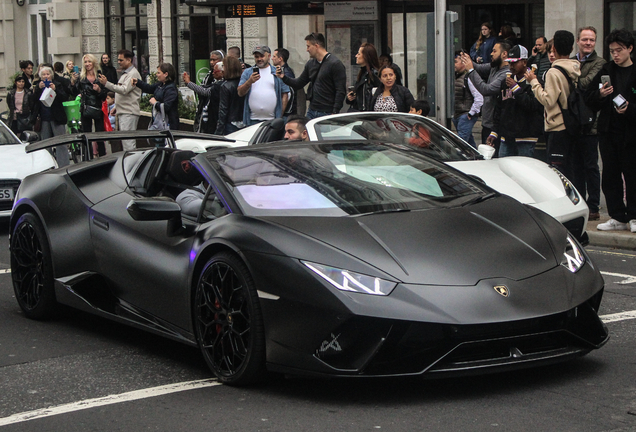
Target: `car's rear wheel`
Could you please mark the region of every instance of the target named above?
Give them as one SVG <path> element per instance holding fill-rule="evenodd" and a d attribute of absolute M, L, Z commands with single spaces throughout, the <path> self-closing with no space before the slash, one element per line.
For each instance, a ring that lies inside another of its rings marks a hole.
<path fill-rule="evenodd" d="M 50 317 L 54 310 L 56 305 L 54 286 L 52 261 L 47 238 L 42 223 L 33 213 L 26 213 L 20 217 L 11 235 L 11 271 L 15 295 L 20 307 L 28 318 L 42 320 Z"/>
<path fill-rule="evenodd" d="M 207 262 L 201 274 L 195 291 L 193 308 L 194 324 L 197 340 L 208 365 L 221 382 L 231 385 L 248 385 L 260 379 L 264 373 L 265 355 L 264 333 L 262 315 L 258 298 L 254 284 L 247 268 L 241 260 L 231 253 L 223 252 L 215 255 Z"/>

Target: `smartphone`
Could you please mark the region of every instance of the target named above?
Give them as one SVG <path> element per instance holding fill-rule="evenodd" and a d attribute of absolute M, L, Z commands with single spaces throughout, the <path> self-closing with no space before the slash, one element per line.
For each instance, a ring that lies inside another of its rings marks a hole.
<path fill-rule="evenodd" d="M 608 88 L 610 85 L 611 87 L 611 83 L 610 76 L 608 75 L 602 75 L 601 78 L 601 83 L 602 83 L 604 87 L 606 83 Z"/>
<path fill-rule="evenodd" d="M 627 103 L 626 99 L 621 95 L 619 93 L 613 100 L 613 102 L 615 106 L 617 109 L 621 109 L 625 107 Z"/>
<path fill-rule="evenodd" d="M 43 81 L 46 88 L 48 88 L 50 86 L 51 82 L 51 81 L 47 79 L 48 80 L 45 80 Z"/>
<path fill-rule="evenodd" d="M 79 67 L 78 66 L 74 66 L 73 71 L 74 69 L 74 73 L 79 73 L 80 71 Z"/>
<path fill-rule="evenodd" d="M 253 73 L 259 74 L 260 76 L 260 72 L 258 67 L 256 66 L 254 66 L 253 69 Z"/>
<path fill-rule="evenodd" d="M 355 87 L 354 86 L 350 86 L 349 85 L 348 90 L 349 93 L 354 91 Z"/>

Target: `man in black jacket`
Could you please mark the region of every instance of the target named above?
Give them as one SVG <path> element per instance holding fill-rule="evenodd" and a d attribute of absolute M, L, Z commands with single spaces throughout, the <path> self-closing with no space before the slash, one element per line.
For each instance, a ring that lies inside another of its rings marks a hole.
<path fill-rule="evenodd" d="M 276 74 L 282 79 L 284 83 L 298 91 L 310 82 L 310 86 L 307 90 L 307 99 L 311 100 L 307 114 L 307 118 L 311 119 L 340 112 L 343 105 L 346 92 L 346 68 L 339 59 L 327 52 L 323 35 L 319 33 L 312 33 L 305 38 L 307 50 L 311 58 L 306 64 L 300 76 L 296 79 L 285 76 L 284 70 L 278 66 Z"/>
<path fill-rule="evenodd" d="M 589 220 L 597 220 L 601 217 L 599 213 L 600 197 L 600 173 L 598 161 L 598 138 L 596 128 L 594 124 L 589 130 L 585 130 L 578 138 L 573 152 L 574 164 L 573 163 L 575 177 L 573 180 L 579 193 L 584 197 L 589 208 Z M 578 83 L 582 89 L 587 89 L 594 78 L 606 62 L 603 58 L 598 56 L 595 49 L 597 34 L 595 27 L 590 26 L 579 29 L 577 40 L 578 52 L 571 58 L 576 58 L 581 64 L 580 68 L 581 72 Z"/>
<path fill-rule="evenodd" d="M 612 31 L 606 39 L 613 61 L 606 63 L 587 87 L 586 102 L 589 107 L 599 112 L 598 123 L 599 145 L 603 165 L 602 178 L 602 189 L 605 196 L 608 212 L 611 218 L 606 222 L 598 225 L 597 229 L 602 231 L 619 230 L 629 230 L 636 233 L 636 168 L 636 134 L 633 133 L 636 122 L 636 67 L 631 58 L 634 46 L 634 37 L 630 31 L 623 29 Z M 609 77 L 609 82 L 605 82 L 604 76 Z M 625 190 L 626 206 L 623 199 Z M 623 188 L 623 178 L 625 183 L 625 188 Z"/>
<path fill-rule="evenodd" d="M 487 140 L 489 145 L 499 136 L 501 142 L 499 152 L 499 157 L 514 156 L 520 156 L 533 157 L 535 145 L 542 130 L 543 122 L 542 115 L 543 107 L 535 98 L 531 87 L 526 81 L 524 75 L 527 69 L 527 63 L 528 53 L 525 47 L 517 45 L 511 49 L 507 60 L 510 64 L 510 72 L 501 85 L 501 89 L 495 100 L 494 119 L 493 128 Z"/>

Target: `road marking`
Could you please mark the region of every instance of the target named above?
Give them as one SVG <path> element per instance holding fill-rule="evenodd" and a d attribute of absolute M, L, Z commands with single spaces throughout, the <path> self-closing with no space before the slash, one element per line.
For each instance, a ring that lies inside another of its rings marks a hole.
<path fill-rule="evenodd" d="M 120 394 L 91 399 L 20 413 L 11 416 L 0 418 L 0 426 L 24 422 L 36 419 L 103 406 L 119 403 L 154 397 L 173 393 L 220 385 L 222 384 L 214 379 L 199 380 L 172 384 L 145 389 L 138 390 Z"/>
<path fill-rule="evenodd" d="M 599 316 L 604 323 L 607 323 L 625 320 L 632 319 L 636 319 L 636 310 L 632 311 L 628 311 L 612 314 Z"/>
<path fill-rule="evenodd" d="M 616 283 L 621 284 L 625 284 L 636 283 L 636 276 L 616 273 L 605 272 L 601 271 L 600 273 L 603 275 L 617 277 L 621 278 L 625 278 L 625 280 Z"/>
<path fill-rule="evenodd" d="M 624 253 L 607 251 L 591 249 L 586 249 L 587 252 L 610 255 L 623 256 L 625 257 L 636 258 L 636 254 L 632 254 Z"/>
<path fill-rule="evenodd" d="M 11 273 L 11 270 L 9 269 L 0 269 L 0 274 L 6 274 Z"/>

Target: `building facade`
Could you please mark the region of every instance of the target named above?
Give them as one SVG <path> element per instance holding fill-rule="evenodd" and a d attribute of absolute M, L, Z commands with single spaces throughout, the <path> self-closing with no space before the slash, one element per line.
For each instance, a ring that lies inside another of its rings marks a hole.
<path fill-rule="evenodd" d="M 124 48 L 135 52 L 137 67 L 144 75 L 155 71 L 160 59 L 173 63 L 179 73 L 186 71 L 196 75 L 196 61 L 207 59 L 211 50 L 240 46 L 247 63 L 253 63 L 251 52 L 254 46 L 265 44 L 273 48 L 284 46 L 291 52 L 290 65 L 299 73 L 307 59 L 304 37 L 311 32 L 321 32 L 326 35 L 329 51 L 338 56 L 347 67 L 350 82 L 356 75 L 355 55 L 361 42 L 373 42 L 381 53 L 390 53 L 395 63 L 402 69 L 405 83 L 415 95 L 425 95 L 427 91 L 427 76 L 431 61 L 426 57 L 433 44 L 432 23 L 434 1 L 362 0 L 323 2 L 283 1 L 261 2 L 239 5 L 231 4 L 226 0 L 65 0 L 0 0 L 0 88 L 7 88 L 9 78 L 17 71 L 20 60 L 31 59 L 34 63 L 73 60 L 78 65 L 84 53 L 101 54 L 105 52 L 116 58 L 117 51 Z M 503 24 L 511 24 L 520 41 L 530 49 L 536 37 L 545 35 L 549 38 L 559 28 L 575 32 L 578 27 L 592 25 L 599 30 L 599 40 L 615 28 L 634 29 L 635 1 L 611 0 L 511 0 L 487 3 L 483 0 L 447 0 L 447 10 L 456 12 L 459 19 L 453 23 L 455 48 L 469 49 L 476 39 L 482 22 L 492 22 L 497 31 Z M 597 50 L 603 55 L 603 43 L 598 43 Z"/>

